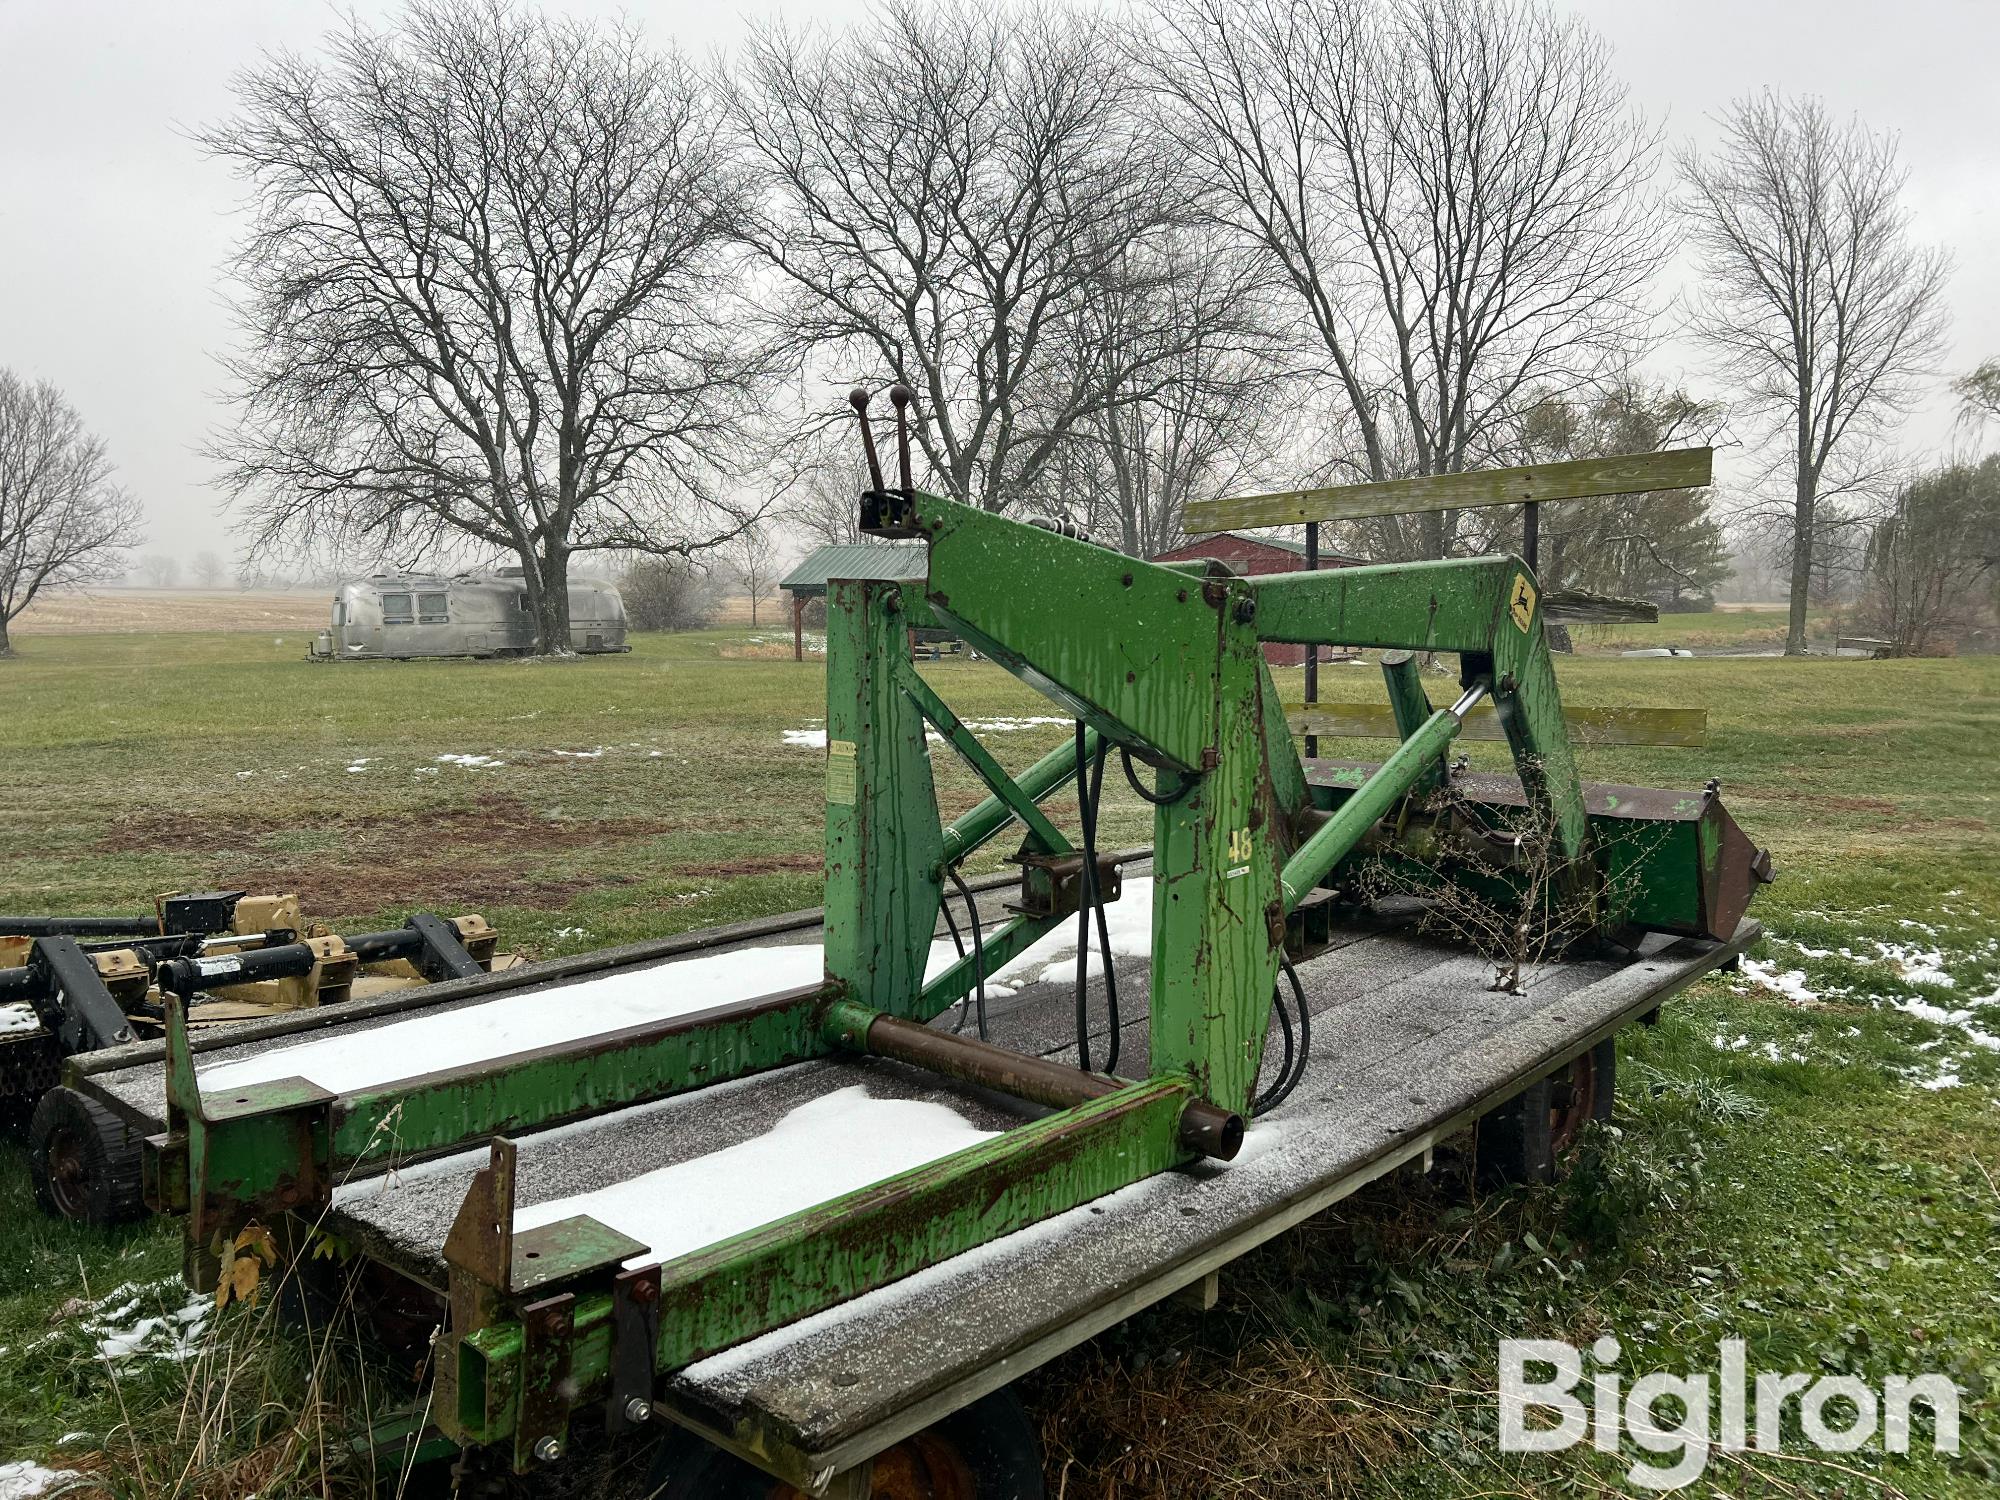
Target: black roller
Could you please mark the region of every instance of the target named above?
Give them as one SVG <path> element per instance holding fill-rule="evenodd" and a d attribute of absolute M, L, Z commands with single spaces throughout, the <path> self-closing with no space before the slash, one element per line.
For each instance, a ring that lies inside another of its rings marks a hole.
<path fill-rule="evenodd" d="M 130 916 L 105 916 L 65 917 L 0 915 L 0 936 L 40 937 L 61 936 L 97 938 L 158 933 L 160 925 L 159 919 L 151 914 Z"/>
<path fill-rule="evenodd" d="M 304 942 L 210 957 L 180 957 L 163 962 L 155 973 L 159 988 L 187 999 L 206 989 L 301 976 L 310 972 L 319 958 L 314 949 Z"/>
<path fill-rule="evenodd" d="M 31 1002 L 46 992 L 47 987 L 45 979 L 27 966 L 0 969 L 0 1004 Z"/>

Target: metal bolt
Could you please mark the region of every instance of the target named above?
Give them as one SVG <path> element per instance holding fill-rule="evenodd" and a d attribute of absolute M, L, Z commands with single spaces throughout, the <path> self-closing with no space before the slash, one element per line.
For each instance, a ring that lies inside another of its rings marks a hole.
<path fill-rule="evenodd" d="M 533 1448 L 533 1456 L 539 1461 L 545 1463 L 554 1463 L 563 1456 L 563 1445 L 557 1437 L 551 1435 L 538 1439 Z"/>
<path fill-rule="evenodd" d="M 622 1413 L 626 1421 L 633 1424 L 642 1424 L 649 1420 L 652 1413 L 651 1403 L 644 1398 L 635 1396 L 627 1400 Z"/>

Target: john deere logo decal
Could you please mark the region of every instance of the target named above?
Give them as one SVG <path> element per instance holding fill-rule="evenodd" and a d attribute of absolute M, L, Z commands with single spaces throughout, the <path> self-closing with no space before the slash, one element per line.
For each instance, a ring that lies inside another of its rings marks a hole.
<path fill-rule="evenodd" d="M 1512 618 L 1518 629 L 1525 633 L 1530 627 L 1537 596 L 1536 590 L 1524 573 L 1517 573 L 1512 585 L 1509 607 Z"/>

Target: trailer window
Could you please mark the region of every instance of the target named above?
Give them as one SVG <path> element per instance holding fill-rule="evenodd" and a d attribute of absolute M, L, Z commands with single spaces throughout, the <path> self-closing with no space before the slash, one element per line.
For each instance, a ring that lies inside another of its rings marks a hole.
<path fill-rule="evenodd" d="M 332 622 L 335 629 L 343 627 L 346 622 L 345 600 L 336 600 L 333 605 Z"/>
<path fill-rule="evenodd" d="M 439 591 L 438 593 L 422 593 L 417 596 L 419 619 L 421 623 L 446 623 L 448 618 L 448 595 Z"/>
<path fill-rule="evenodd" d="M 407 593 L 383 593 L 381 597 L 383 617 L 386 624 L 412 623 L 414 617 L 412 611 L 412 596 Z"/>

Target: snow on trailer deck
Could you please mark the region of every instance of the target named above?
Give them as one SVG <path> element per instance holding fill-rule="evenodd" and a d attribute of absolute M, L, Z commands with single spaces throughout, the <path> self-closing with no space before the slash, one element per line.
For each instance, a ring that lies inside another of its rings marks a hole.
<path fill-rule="evenodd" d="M 842 1471 L 1210 1271 L 1396 1167 L 1754 942 L 1760 928 L 1747 920 L 1728 944 L 1652 938 L 1633 961 L 1568 960 L 1543 967 L 1522 997 L 1490 991 L 1491 964 L 1390 928 L 1350 928 L 1331 951 L 1297 967 L 1313 1016 L 1313 1062 L 1290 1100 L 1251 1128 L 1239 1158 L 1155 1177 L 672 1374 L 661 1394 L 675 1416 L 733 1447 L 749 1441 L 799 1479 Z M 671 1255 L 853 1187 L 1021 1123 L 1040 1110 L 886 1060 L 854 1057 L 812 1061 L 520 1137 L 516 1163 L 519 1226 L 586 1211 Z M 441 1290 L 443 1238 L 486 1151 L 474 1149 L 346 1182 L 337 1192 L 331 1225 L 372 1254 Z M 1073 1063 L 1071 962 L 1052 944 L 989 997 L 993 1041 Z M 1125 1075 L 1145 1074 L 1147 967 L 1131 921 L 1116 939 Z M 84 1084 L 135 1121 L 159 1115 L 159 1061 L 95 1071 Z M 408 1057 L 388 1041 L 415 1016 L 392 1011 L 341 1028 L 333 1057 Z M 678 991 L 679 971 L 706 958 L 620 967 L 598 977 L 619 994 Z M 770 953 L 804 936 L 795 923 L 752 934 L 736 945 L 758 966 L 801 961 Z M 205 1080 L 251 1060 L 285 1055 L 237 1044 L 212 1049 L 202 1060 Z M 571 996 L 587 979 L 543 981 L 530 969 L 523 997 Z M 477 995 L 415 1010 L 467 1014 L 491 998 Z M 1101 977 L 1093 982 L 1093 1015 L 1104 1017 Z M 746 1192 L 744 1182 L 768 1180 L 769 1194 Z"/>

